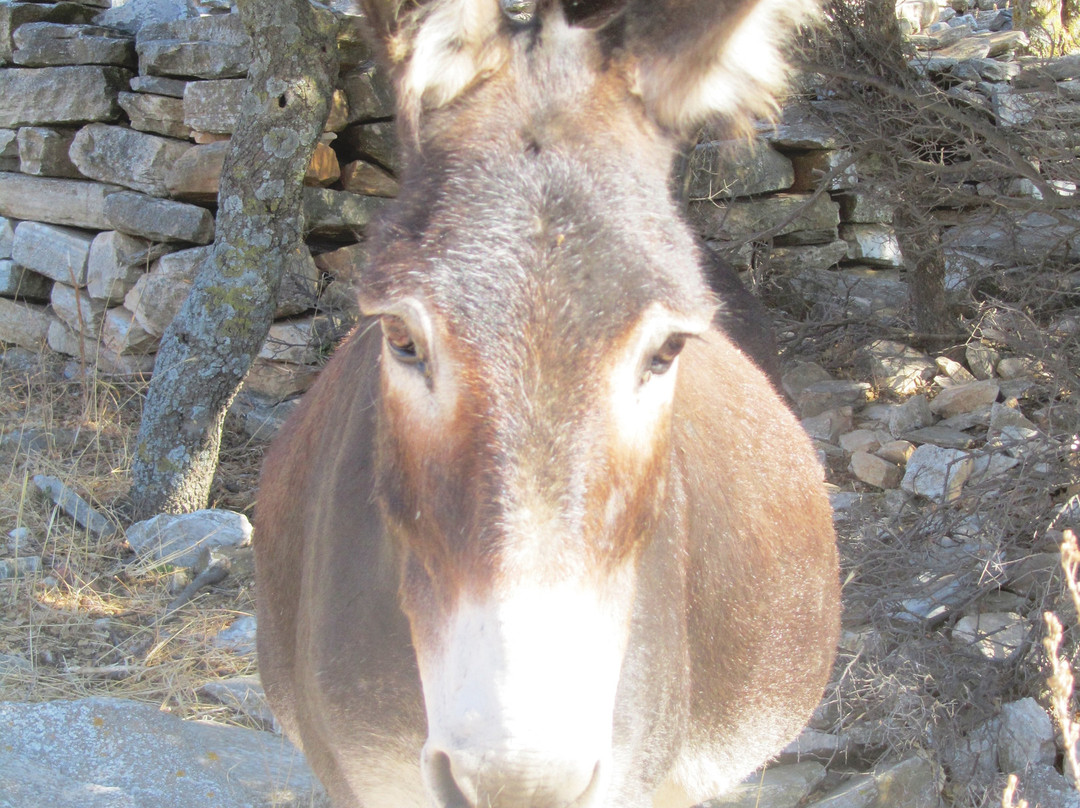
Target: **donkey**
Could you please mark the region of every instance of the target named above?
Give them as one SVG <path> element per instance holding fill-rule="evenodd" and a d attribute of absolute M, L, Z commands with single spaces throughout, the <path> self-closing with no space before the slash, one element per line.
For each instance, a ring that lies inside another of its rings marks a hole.
<path fill-rule="evenodd" d="M 331 359 L 266 456 L 257 511 L 258 654 L 267 697 L 286 733 L 299 744 L 338 808 L 684 808 L 726 790 L 794 737 L 818 702 L 831 667 L 838 630 L 838 573 L 834 534 L 820 467 L 805 435 L 768 381 L 720 327 L 726 306 L 705 284 L 702 255 L 669 193 L 668 175 L 678 144 L 709 114 L 737 117 L 763 109 L 783 67 L 776 51 L 802 0 L 557 0 L 504 8 L 497 0 L 371 1 L 365 10 L 395 81 L 404 163 L 399 199 L 374 231 L 360 297 L 366 319 Z"/>

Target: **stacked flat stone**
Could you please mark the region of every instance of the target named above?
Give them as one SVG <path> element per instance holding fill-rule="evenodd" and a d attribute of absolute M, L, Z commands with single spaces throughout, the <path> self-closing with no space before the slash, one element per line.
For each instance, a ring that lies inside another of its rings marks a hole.
<path fill-rule="evenodd" d="M 70 371 L 125 375 L 151 374 L 159 339 L 183 303 L 195 275 L 212 250 L 217 189 L 251 60 L 249 39 L 236 13 L 141 22 L 93 0 L 82 3 L 0 3 L 0 341 L 34 350 L 48 349 L 74 358 Z M 354 245 L 373 213 L 395 192 L 390 89 L 361 44 L 357 18 L 345 18 L 338 48 L 343 70 L 330 117 L 306 178 L 305 214 L 310 232 L 310 248 L 291 258 L 274 326 L 245 388 L 252 393 L 279 401 L 308 387 L 329 346 L 358 314 L 350 286 L 359 252 Z"/>

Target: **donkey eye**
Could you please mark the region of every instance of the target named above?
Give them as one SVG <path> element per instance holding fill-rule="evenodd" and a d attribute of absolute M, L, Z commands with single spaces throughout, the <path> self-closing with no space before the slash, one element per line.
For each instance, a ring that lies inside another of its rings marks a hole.
<path fill-rule="evenodd" d="M 643 382 L 647 381 L 651 376 L 662 375 L 668 371 L 679 354 L 683 349 L 688 338 L 688 334 L 672 334 L 654 354 L 649 361 L 642 378 Z"/>
<path fill-rule="evenodd" d="M 391 315 L 386 315 L 381 318 L 381 325 L 386 343 L 391 353 L 396 359 L 404 364 L 422 364 L 424 360 L 422 353 L 404 321 L 399 317 Z"/>

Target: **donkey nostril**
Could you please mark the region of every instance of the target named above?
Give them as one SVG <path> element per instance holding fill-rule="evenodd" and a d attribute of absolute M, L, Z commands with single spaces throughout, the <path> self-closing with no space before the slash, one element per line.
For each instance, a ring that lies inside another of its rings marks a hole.
<path fill-rule="evenodd" d="M 472 801 L 464 794 L 455 779 L 449 756 L 441 751 L 425 752 L 423 764 L 424 773 L 428 788 L 434 798 L 437 808 L 475 808 L 475 793 Z"/>

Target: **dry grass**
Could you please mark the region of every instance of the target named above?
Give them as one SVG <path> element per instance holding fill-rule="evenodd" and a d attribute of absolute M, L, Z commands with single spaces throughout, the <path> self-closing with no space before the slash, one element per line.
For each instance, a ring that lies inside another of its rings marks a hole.
<path fill-rule="evenodd" d="M 184 716 L 214 715 L 234 721 L 233 713 L 197 693 L 207 681 L 254 672 L 254 660 L 211 645 L 211 637 L 241 614 L 252 614 L 254 607 L 251 566 L 242 552 L 224 583 L 204 591 L 167 621 L 162 617 L 184 582 L 184 571 L 136 559 L 120 533 L 103 540 L 87 532 L 37 495 L 30 481 L 35 474 L 56 475 L 120 527 L 127 526 L 124 515 L 130 455 L 137 428 L 145 385 L 92 378 L 65 380 L 62 364 L 51 358 L 29 358 L 19 351 L 9 351 L 0 370 L 0 536 L 22 527 L 30 535 L 16 550 L 18 555 L 41 558 L 40 572 L 0 581 L 0 652 L 29 662 L 0 667 L 0 699 L 33 701 L 103 695 L 153 702 Z M 261 448 L 227 434 L 221 467 L 214 489 L 214 504 L 247 512 L 252 508 Z"/>

